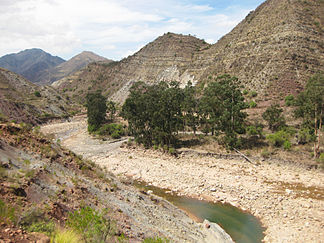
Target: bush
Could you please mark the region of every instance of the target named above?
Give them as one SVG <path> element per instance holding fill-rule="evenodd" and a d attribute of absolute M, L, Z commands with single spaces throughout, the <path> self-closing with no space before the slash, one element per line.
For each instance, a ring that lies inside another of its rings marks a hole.
<path fill-rule="evenodd" d="M 285 104 L 286 106 L 290 106 L 294 105 L 294 102 L 295 100 L 293 95 L 289 95 L 285 97 Z"/>
<path fill-rule="evenodd" d="M 105 124 L 99 128 L 98 133 L 100 135 L 105 136 L 103 135 L 108 135 L 115 139 L 117 139 L 126 134 L 125 133 L 125 132 L 122 124 L 110 123 L 112 124 Z"/>
<path fill-rule="evenodd" d="M 257 107 L 257 103 L 254 101 L 250 101 L 249 106 L 250 108 L 254 108 Z"/>
<path fill-rule="evenodd" d="M 158 237 L 150 238 L 152 237 L 144 239 L 142 243 L 168 243 L 169 241 L 169 240 Z"/>
<path fill-rule="evenodd" d="M 284 129 L 273 134 L 269 134 L 266 138 L 269 143 L 271 146 L 280 147 L 284 146 L 285 149 L 290 149 L 291 147 L 290 139 L 294 133 L 294 130 Z"/>
<path fill-rule="evenodd" d="M 32 232 L 39 232 L 44 233 L 49 236 L 54 232 L 55 228 L 55 224 L 52 222 L 51 221 L 47 222 L 43 221 L 44 222 L 36 222 L 32 224 L 28 227 L 27 226 L 27 231 Z"/>
<path fill-rule="evenodd" d="M 35 91 L 34 94 L 36 97 L 41 97 L 41 95 L 39 91 Z"/>
<path fill-rule="evenodd" d="M 15 223 L 16 219 L 15 210 L 13 207 L 9 206 L 7 206 L 1 199 L 0 201 L 0 222 L 11 223 Z"/>
<path fill-rule="evenodd" d="M 67 220 L 66 224 L 72 229 L 76 232 L 80 234 L 85 242 L 97 243 L 98 242 L 105 242 L 109 236 L 114 233 L 114 232 L 111 220 L 103 216 L 108 212 L 105 211 L 100 213 L 93 209 L 89 207 L 85 207 L 70 214 Z"/>
<path fill-rule="evenodd" d="M 291 148 L 291 142 L 287 140 L 286 140 L 283 145 L 284 149 L 286 150 L 290 150 Z"/>
<path fill-rule="evenodd" d="M 306 144 L 310 142 L 314 142 L 316 140 L 316 136 L 314 134 L 314 130 L 309 128 L 303 128 L 298 131 L 298 144 Z"/>
<path fill-rule="evenodd" d="M 61 230 L 57 232 L 56 231 L 53 241 L 53 243 L 78 243 L 82 242 L 81 239 L 81 238 L 78 234 L 71 230 Z"/>
<path fill-rule="evenodd" d="M 255 91 L 251 91 L 250 93 L 250 97 L 256 97 L 257 96 L 257 92 Z"/>

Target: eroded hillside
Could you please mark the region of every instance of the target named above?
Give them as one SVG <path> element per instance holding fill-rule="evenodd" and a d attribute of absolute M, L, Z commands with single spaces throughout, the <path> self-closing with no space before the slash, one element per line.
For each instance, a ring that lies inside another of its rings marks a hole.
<path fill-rule="evenodd" d="M 258 91 L 262 99 L 281 99 L 286 95 L 291 93 L 295 94 L 302 89 L 307 79 L 315 73 L 323 71 L 324 60 L 323 23 L 324 2 L 313 0 L 308 1 L 292 0 L 268 0 L 251 13 L 237 26 L 214 45 L 210 45 L 192 36 L 186 36 L 169 33 L 158 38 L 133 55 L 118 62 L 114 62 L 106 65 L 94 64 L 76 74 L 61 81 L 59 86 L 61 90 L 69 93 L 75 98 L 82 101 L 88 90 L 102 89 L 105 95 L 121 102 L 126 98 L 128 89 L 134 81 L 154 82 L 163 80 L 167 81 L 174 80 L 184 83 L 190 81 L 199 83 L 208 80 L 208 77 L 226 73 L 237 76 L 243 83 L 247 89 Z"/>
<path fill-rule="evenodd" d="M 14 120 L 17 122 L 23 122 L 33 124 L 33 125 L 38 124 L 50 118 L 57 118 L 66 116 L 77 107 L 73 107 L 69 100 L 62 96 L 53 88 L 49 86 L 40 87 L 35 85 L 17 74 L 5 69 L 0 68 L 0 117 L 5 120 Z"/>

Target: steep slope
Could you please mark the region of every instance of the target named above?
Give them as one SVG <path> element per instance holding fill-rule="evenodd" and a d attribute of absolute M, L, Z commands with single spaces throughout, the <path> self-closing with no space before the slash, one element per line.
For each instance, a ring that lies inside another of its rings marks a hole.
<path fill-rule="evenodd" d="M 0 58 L 0 67 L 2 67 L 9 70 L 19 74 L 23 76 L 32 82 L 37 82 L 39 79 L 39 73 L 46 69 L 54 67 L 64 62 L 62 58 L 55 56 L 50 55 L 50 54 L 43 51 L 44 50 L 33 48 L 35 49 L 28 49 L 20 52 L 16 54 L 9 54 L 4 56 Z"/>
<path fill-rule="evenodd" d="M 69 93 L 74 97 L 81 100 L 86 95 L 86 91 L 101 88 L 106 96 L 110 96 L 117 101 L 122 102 L 126 99 L 128 89 L 134 81 L 155 82 L 163 80 L 167 81 L 174 80 L 179 81 L 183 84 L 190 80 L 194 83 L 203 82 L 211 77 L 226 73 L 237 76 L 242 82 L 246 89 L 258 91 L 259 95 L 259 101 L 266 100 L 278 100 L 291 93 L 298 93 L 303 87 L 309 77 L 318 72 L 323 71 L 324 61 L 324 14 L 324 1 L 311 0 L 307 1 L 293 0 L 268 0 L 259 6 L 256 10 L 252 12 L 228 34 L 223 37 L 215 45 L 209 45 L 203 41 L 191 36 L 178 35 L 169 33 L 162 36 L 147 45 L 134 55 L 117 62 L 106 65 L 95 64 L 59 82 L 59 88 Z"/>
<path fill-rule="evenodd" d="M 69 60 L 60 64 L 53 68 L 44 70 L 44 71 L 40 73 L 38 78 L 37 79 L 37 83 L 44 84 L 50 84 L 71 74 L 83 68 L 90 63 L 95 62 L 103 62 L 108 63 L 112 61 L 100 56 L 95 54 L 95 53 L 87 51 L 85 51 L 73 57 Z"/>
<path fill-rule="evenodd" d="M 106 64 L 91 64 L 86 68 L 78 73 L 59 81 L 55 86 L 64 91 L 72 95 L 73 97 L 82 101 L 88 91 L 98 89 L 102 89 L 105 95 L 110 96 L 114 94 L 114 99 L 118 101 L 123 101 L 126 97 L 128 89 L 134 81 L 143 81 L 151 83 L 163 80 L 168 81 L 175 80 L 184 83 L 188 81 L 194 81 L 194 76 L 187 70 L 191 65 L 196 53 L 211 46 L 202 40 L 196 38 L 192 36 L 179 35 L 171 33 L 167 33 L 148 44 L 136 53 L 118 62 L 113 62 Z"/>
<path fill-rule="evenodd" d="M 67 116 L 69 111 L 73 110 L 71 103 L 63 97 L 54 89 L 48 86 L 40 87 L 30 82 L 19 75 L 5 69 L 0 68 L 0 118 L 7 120 L 14 120 L 18 122 L 24 122 L 34 124 L 38 124 L 50 118 Z"/>
<path fill-rule="evenodd" d="M 323 71 L 324 61 L 324 1 L 320 1 L 312 0 L 308 1 L 288 0 L 268 0 L 251 13 L 236 27 L 208 50 L 198 54 L 202 59 L 210 61 L 206 64 L 210 67 L 202 75 L 203 79 L 212 74 L 229 73 L 240 78 L 248 88 L 259 91 L 260 94 L 274 96 L 273 98 L 279 98 L 288 93 L 295 93 L 302 89 L 307 79 L 316 72 Z"/>

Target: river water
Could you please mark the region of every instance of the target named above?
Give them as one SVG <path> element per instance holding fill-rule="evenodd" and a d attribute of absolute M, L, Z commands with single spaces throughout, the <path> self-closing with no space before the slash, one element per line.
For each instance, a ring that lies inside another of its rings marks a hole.
<path fill-rule="evenodd" d="M 143 183 L 144 182 L 136 181 L 133 183 L 138 187 L 143 189 L 146 191 L 151 190 L 154 194 L 164 198 L 189 214 L 194 219 L 199 222 L 201 222 L 206 219 L 219 225 L 230 235 L 235 242 L 240 243 L 261 243 L 264 236 L 263 232 L 265 229 L 257 218 L 252 215 L 241 210 L 229 204 L 217 203 L 213 203 L 187 197 L 179 196 L 173 193 L 166 193 L 166 190 Z"/>

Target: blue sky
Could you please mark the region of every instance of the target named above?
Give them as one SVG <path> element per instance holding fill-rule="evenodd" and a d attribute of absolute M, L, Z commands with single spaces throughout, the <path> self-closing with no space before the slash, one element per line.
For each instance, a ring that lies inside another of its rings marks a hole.
<path fill-rule="evenodd" d="M 148 43 L 164 33 L 169 32 L 194 35 L 210 43 L 214 43 L 221 37 L 227 33 L 251 11 L 261 4 L 264 0 L 214 0 L 115 0 L 0 0 L 0 56 L 30 48 L 40 48 L 52 54 L 67 59 L 85 50 L 90 51 L 111 59 L 118 60 L 132 54 Z"/>

